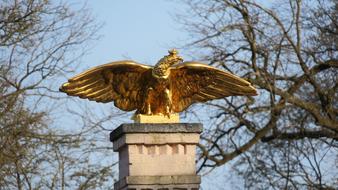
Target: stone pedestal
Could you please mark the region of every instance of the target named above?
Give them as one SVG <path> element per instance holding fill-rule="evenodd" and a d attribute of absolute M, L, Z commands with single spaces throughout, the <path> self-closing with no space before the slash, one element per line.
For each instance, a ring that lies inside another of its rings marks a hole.
<path fill-rule="evenodd" d="M 196 176 L 195 161 L 196 145 L 199 141 L 199 137 L 202 130 L 202 124 L 196 124 L 178 123 L 158 124 L 135 123 L 131 124 L 123 124 L 113 131 L 110 135 L 110 139 L 113 143 L 114 151 L 119 152 L 119 181 L 113 185 L 115 190 L 197 190 L 201 181 L 200 176 Z"/>

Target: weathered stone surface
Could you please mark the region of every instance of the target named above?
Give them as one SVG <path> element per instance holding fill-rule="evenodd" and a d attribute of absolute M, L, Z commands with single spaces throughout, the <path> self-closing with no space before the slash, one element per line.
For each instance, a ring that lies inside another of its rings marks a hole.
<path fill-rule="evenodd" d="M 120 189 L 113 189 L 116 190 L 199 190 L 199 185 L 197 184 L 186 184 L 182 185 L 129 185 Z"/>
<path fill-rule="evenodd" d="M 161 124 L 133 123 L 129 123 L 127 124 L 123 124 L 110 133 L 110 141 L 112 142 L 114 141 L 124 134 L 129 133 L 201 133 L 203 129 L 202 124 L 198 123 L 167 123 Z"/>
<path fill-rule="evenodd" d="M 136 184 L 143 185 L 156 184 L 160 185 L 169 184 L 200 184 L 201 180 L 200 176 L 194 175 L 178 175 L 176 176 L 130 176 L 126 177 L 123 179 L 122 180 L 125 184 L 129 184 L 138 185 Z"/>
<path fill-rule="evenodd" d="M 196 175 L 182 175 L 180 176 L 129 176 L 124 178 L 120 180 L 114 184 L 114 189 L 118 190 L 128 186 L 128 188 L 132 188 L 133 187 L 139 189 L 144 188 L 155 189 L 166 188 L 170 189 L 177 188 L 184 188 L 188 190 L 195 188 L 199 189 L 199 185 L 201 182 L 201 177 Z"/>
<path fill-rule="evenodd" d="M 141 135 L 140 133 L 128 133 L 113 141 L 113 147 L 114 151 L 117 151 L 124 146 L 127 145 L 133 144 L 134 145 L 138 144 L 149 145 L 154 145 L 175 144 L 197 144 L 199 141 L 200 135 L 197 133 L 145 133 Z"/>
<path fill-rule="evenodd" d="M 184 133 L 183 137 L 181 133 L 146 133 L 144 134 L 126 134 L 124 135 L 114 142 L 114 150 L 119 152 L 119 156 L 120 160 L 119 165 L 119 177 L 120 179 L 126 176 L 133 176 L 176 175 L 192 175 L 196 174 L 195 161 L 196 149 L 196 145 L 199 141 L 199 134 L 193 133 Z M 130 140 L 126 140 L 131 136 Z M 151 136 L 146 138 L 145 136 Z"/>
<path fill-rule="evenodd" d="M 121 171 L 128 170 L 129 176 L 137 176 L 141 175 L 142 176 L 147 175 L 145 176 L 157 175 L 161 176 L 162 175 L 192 175 L 196 174 L 195 161 L 195 146 L 187 147 L 194 150 L 189 150 L 190 154 L 184 153 L 184 149 L 179 150 L 179 145 L 169 145 L 166 152 L 159 155 L 158 146 L 154 146 L 144 147 L 144 151 L 143 154 L 135 153 L 134 155 L 133 151 L 129 151 L 130 153 L 128 159 L 130 164 L 125 168 L 121 168 Z M 150 148 L 155 148 L 154 152 L 148 150 L 153 150 Z M 128 148 L 133 149 L 133 146 L 128 146 Z M 173 148 L 177 148 L 176 150 Z"/>
<path fill-rule="evenodd" d="M 179 190 L 195 190 L 199 189 L 200 177 L 196 175 L 195 157 L 196 155 L 196 146 L 199 142 L 199 138 L 202 128 L 202 124 L 189 124 L 185 123 L 181 124 L 177 123 L 173 124 L 139 124 L 123 124 L 111 133 L 111 138 L 114 150 L 119 152 L 119 181 L 114 186 L 116 190 Z"/>

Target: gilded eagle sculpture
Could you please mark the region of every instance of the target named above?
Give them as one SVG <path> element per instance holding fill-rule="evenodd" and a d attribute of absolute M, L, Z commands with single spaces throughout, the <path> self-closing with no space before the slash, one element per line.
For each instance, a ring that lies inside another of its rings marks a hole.
<path fill-rule="evenodd" d="M 229 96 L 250 96 L 257 95 L 256 89 L 247 81 L 232 74 L 198 62 L 184 62 L 176 50 L 170 50 L 168 55 L 159 60 L 155 66 L 150 66 L 137 63 L 133 61 L 119 61 L 106 64 L 92 68 L 70 79 L 60 87 L 60 91 L 64 92 L 71 96 L 77 96 L 84 99 L 105 103 L 114 101 L 114 105 L 122 110 L 127 111 L 137 110 L 135 114 L 156 115 L 164 115 L 168 116 L 173 113 L 181 112 L 189 107 L 192 103 L 203 102 L 214 99 L 218 99 Z"/>

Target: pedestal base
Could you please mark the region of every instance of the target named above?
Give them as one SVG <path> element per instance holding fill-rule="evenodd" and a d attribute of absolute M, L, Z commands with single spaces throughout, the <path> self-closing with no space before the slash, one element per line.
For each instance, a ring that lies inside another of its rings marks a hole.
<path fill-rule="evenodd" d="M 198 190 L 201 180 L 200 176 L 193 175 L 191 176 L 129 176 L 124 178 L 120 180 L 114 184 L 114 189 L 119 190 L 159 190 Z"/>
<path fill-rule="evenodd" d="M 200 177 L 196 175 L 195 161 L 196 147 L 199 141 L 199 137 L 202 130 L 202 124 L 177 123 L 155 124 L 148 124 L 134 123 L 132 124 L 124 124 L 113 131 L 110 135 L 110 139 L 113 143 L 113 147 L 114 151 L 119 152 L 119 181 L 114 186 L 114 190 L 195 190 L 199 189 Z"/>

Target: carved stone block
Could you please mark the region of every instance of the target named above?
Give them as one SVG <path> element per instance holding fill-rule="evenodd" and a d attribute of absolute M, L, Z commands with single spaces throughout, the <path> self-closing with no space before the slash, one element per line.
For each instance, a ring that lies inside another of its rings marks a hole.
<path fill-rule="evenodd" d="M 196 145 L 199 141 L 199 137 L 202 130 L 202 124 L 196 124 L 177 123 L 173 124 L 146 124 L 134 123 L 132 124 L 123 124 L 111 133 L 110 138 L 113 143 L 114 151 L 119 152 L 119 181 L 115 184 L 114 189 L 134 189 L 138 190 L 145 189 L 167 189 L 171 190 L 176 189 L 199 189 L 200 177 L 196 175 L 195 163 Z"/>

